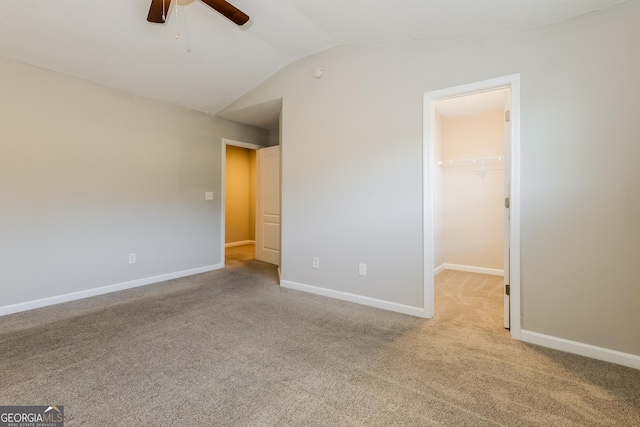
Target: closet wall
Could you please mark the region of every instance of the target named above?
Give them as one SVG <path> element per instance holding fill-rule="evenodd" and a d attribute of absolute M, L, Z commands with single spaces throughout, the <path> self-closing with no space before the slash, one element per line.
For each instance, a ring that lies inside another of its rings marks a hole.
<path fill-rule="evenodd" d="M 492 111 L 466 115 L 436 118 L 436 126 L 441 127 L 436 133 L 436 157 L 444 161 L 454 160 L 452 165 L 441 165 L 436 172 L 435 212 L 436 220 L 436 250 L 436 267 L 443 264 L 503 270 L 504 260 L 503 242 L 504 164 L 500 161 L 486 161 L 483 166 L 478 162 L 456 162 L 464 159 L 495 158 L 504 156 L 504 111 L 501 109 Z"/>

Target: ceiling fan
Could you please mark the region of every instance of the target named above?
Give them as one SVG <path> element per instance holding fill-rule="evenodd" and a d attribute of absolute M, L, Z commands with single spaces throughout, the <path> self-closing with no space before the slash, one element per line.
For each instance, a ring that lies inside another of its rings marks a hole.
<path fill-rule="evenodd" d="M 224 0 L 201 0 L 206 4 L 236 24 L 240 26 L 249 21 L 249 16 Z M 147 21 L 154 23 L 165 23 L 170 4 L 172 0 L 152 0 L 147 19 Z"/>

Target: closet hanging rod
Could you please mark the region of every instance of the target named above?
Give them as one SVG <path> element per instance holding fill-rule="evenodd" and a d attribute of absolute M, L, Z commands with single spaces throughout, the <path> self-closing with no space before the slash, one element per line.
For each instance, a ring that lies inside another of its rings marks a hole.
<path fill-rule="evenodd" d="M 473 158 L 464 159 L 448 160 L 443 160 L 438 162 L 439 166 L 454 165 L 468 165 L 481 164 L 493 162 L 504 162 L 504 156 L 495 156 L 497 157 Z"/>

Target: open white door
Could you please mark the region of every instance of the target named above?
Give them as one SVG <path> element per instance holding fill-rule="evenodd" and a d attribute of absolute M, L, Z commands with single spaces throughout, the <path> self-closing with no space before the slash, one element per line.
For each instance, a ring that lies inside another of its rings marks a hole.
<path fill-rule="evenodd" d="M 508 89 L 505 99 L 504 145 L 504 196 L 505 200 L 504 209 L 504 327 L 510 330 L 510 239 L 510 207 L 511 187 L 510 183 L 511 173 L 511 165 L 510 163 L 511 155 L 511 91 L 512 90 Z"/>
<path fill-rule="evenodd" d="M 256 215 L 256 259 L 280 266 L 280 146 L 274 146 L 261 149 L 257 151 L 257 171 L 258 181 Z"/>

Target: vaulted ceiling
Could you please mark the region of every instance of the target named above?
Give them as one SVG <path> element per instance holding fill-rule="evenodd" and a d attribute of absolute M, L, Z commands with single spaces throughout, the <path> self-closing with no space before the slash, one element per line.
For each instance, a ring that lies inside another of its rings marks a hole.
<path fill-rule="evenodd" d="M 20 61 L 123 90 L 214 114 L 291 62 L 336 45 L 407 39 L 417 39 L 510 32 L 537 28 L 620 3 L 627 0 L 235 0 L 229 1 L 250 16 L 252 21 L 239 28 L 199 0 L 174 0 L 166 25 L 152 24 L 145 21 L 151 0 L 118 0 L 100 1 L 78 0 L 1 0 L 0 5 L 0 56 Z"/>

